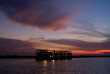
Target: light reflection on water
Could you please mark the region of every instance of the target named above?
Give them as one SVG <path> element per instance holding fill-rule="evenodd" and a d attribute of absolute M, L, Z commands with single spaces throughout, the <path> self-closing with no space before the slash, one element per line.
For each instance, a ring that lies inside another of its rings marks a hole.
<path fill-rule="evenodd" d="M 51 65 L 52 72 L 55 67 L 54 64 L 55 64 L 55 60 L 44 60 L 42 61 L 43 65 L 43 74 L 46 74 L 47 70 L 48 61 L 53 62 L 51 63 L 52 67 Z M 52 73 L 54 74 L 54 72 Z"/>
<path fill-rule="evenodd" d="M 46 67 L 47 67 L 47 60 L 44 60 L 43 62 L 43 66 Z"/>
<path fill-rule="evenodd" d="M 34 59 L 0 59 L 0 74 L 110 74 L 110 58 L 74 58 L 71 60 L 49 60 L 37 61 Z"/>
<path fill-rule="evenodd" d="M 54 68 L 55 60 L 52 60 L 52 68 Z"/>

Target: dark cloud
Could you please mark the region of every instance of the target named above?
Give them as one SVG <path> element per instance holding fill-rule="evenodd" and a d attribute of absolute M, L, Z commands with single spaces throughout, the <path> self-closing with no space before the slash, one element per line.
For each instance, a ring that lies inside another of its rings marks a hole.
<path fill-rule="evenodd" d="M 7 15 L 7 17 L 11 19 L 13 21 L 22 25 L 23 26 L 27 26 L 37 28 L 44 30 L 52 30 L 56 31 L 59 30 L 66 29 L 66 24 L 65 26 L 66 22 L 70 19 L 70 14 L 68 13 L 63 13 L 65 12 L 61 13 L 60 11 L 57 6 L 56 8 L 55 5 L 55 0 L 0 0 L 0 8 L 3 12 L 3 13 Z"/>
<path fill-rule="evenodd" d="M 91 51 L 103 49 L 110 49 L 110 39 L 107 40 L 103 42 L 88 42 L 79 40 L 67 39 L 62 39 L 58 40 L 45 40 L 45 41 L 58 44 L 66 45 L 75 46 L 80 48 L 80 50 L 87 50 Z"/>
<path fill-rule="evenodd" d="M 34 45 L 35 44 L 25 41 L 13 39 L 1 38 L 0 38 L 0 55 L 17 55 L 15 54 L 20 55 L 34 55 L 35 52 Z"/>

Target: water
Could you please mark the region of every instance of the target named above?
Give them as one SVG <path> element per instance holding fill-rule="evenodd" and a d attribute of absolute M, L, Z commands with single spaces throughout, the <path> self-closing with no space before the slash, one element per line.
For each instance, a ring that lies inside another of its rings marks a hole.
<path fill-rule="evenodd" d="M 37 61 L 34 59 L 0 59 L 0 74 L 110 74 L 110 58 L 74 58 L 71 60 L 56 60 L 58 61 L 53 60 L 47 61 L 48 60 L 41 61 Z"/>

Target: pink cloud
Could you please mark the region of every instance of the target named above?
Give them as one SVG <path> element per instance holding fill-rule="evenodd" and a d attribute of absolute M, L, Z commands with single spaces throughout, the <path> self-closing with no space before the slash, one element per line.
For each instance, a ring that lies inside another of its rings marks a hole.
<path fill-rule="evenodd" d="M 59 9 L 54 3 L 54 1 L 48 0 L 39 0 L 41 1 L 37 0 L 32 1 L 30 0 L 26 1 L 22 1 L 25 2 L 21 5 L 19 1 L 18 0 L 16 1 L 8 1 L 7 3 L 7 1 L 3 3 L 1 7 L 2 7 L 3 11 L 5 11 L 4 15 L 5 13 L 9 19 L 10 19 L 16 23 L 21 24 L 19 25 L 26 26 L 36 28 L 38 28 L 42 30 L 54 30 L 52 31 L 64 30 L 66 29 L 67 23 L 71 18 L 71 14 L 69 13 L 63 12 L 62 13 Z M 15 5 L 18 4 L 18 6 Z M 8 8 L 8 9 L 6 8 L 7 6 Z"/>

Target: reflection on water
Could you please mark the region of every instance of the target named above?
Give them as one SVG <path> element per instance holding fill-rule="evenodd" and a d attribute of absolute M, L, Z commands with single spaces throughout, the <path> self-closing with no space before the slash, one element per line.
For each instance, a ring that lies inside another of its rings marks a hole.
<path fill-rule="evenodd" d="M 110 74 L 110 58 L 74 58 L 71 60 L 66 59 L 64 60 L 47 60 L 37 61 L 34 59 L 0 59 L 0 74 Z"/>
<path fill-rule="evenodd" d="M 46 70 L 47 64 L 47 60 L 43 60 L 42 63 L 43 61 L 43 74 L 46 74 Z"/>
<path fill-rule="evenodd" d="M 54 68 L 55 60 L 52 60 L 52 68 Z"/>
<path fill-rule="evenodd" d="M 66 63 L 68 60 L 69 59 L 65 59 Z"/>
<path fill-rule="evenodd" d="M 43 64 L 43 74 L 46 74 L 48 62 L 50 61 L 51 63 L 52 61 L 51 66 L 52 72 L 55 67 L 54 64 L 55 66 L 55 60 L 43 60 L 41 61 Z M 49 62 L 49 64 L 50 64 L 50 63 Z M 53 72 L 53 74 L 54 74 L 54 73 Z"/>
<path fill-rule="evenodd" d="M 47 60 L 44 60 L 43 62 L 43 66 L 46 67 L 47 67 Z"/>

